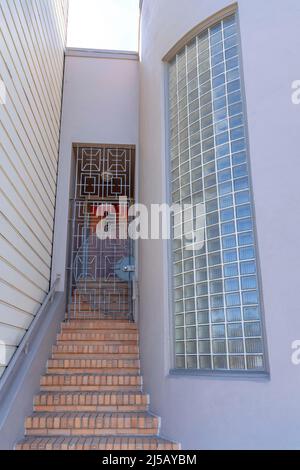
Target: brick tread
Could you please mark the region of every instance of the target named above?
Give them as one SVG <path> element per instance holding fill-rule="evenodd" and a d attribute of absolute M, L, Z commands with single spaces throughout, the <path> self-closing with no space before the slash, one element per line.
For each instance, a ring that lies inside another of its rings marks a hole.
<path fill-rule="evenodd" d="M 47 392 L 41 393 L 34 398 L 34 411 L 103 411 L 107 410 L 116 411 L 146 411 L 148 408 L 149 399 L 148 395 L 140 392 L 114 392 Z"/>
<path fill-rule="evenodd" d="M 41 435 L 87 435 L 85 434 L 98 435 L 129 434 L 146 434 L 157 435 L 159 430 L 159 418 L 146 412 L 129 412 L 125 413 L 121 412 L 95 413 L 71 412 L 57 412 L 53 413 L 43 412 L 37 412 L 26 419 L 26 435 L 38 434 Z"/>
<path fill-rule="evenodd" d="M 179 450 L 180 446 L 176 443 L 154 436 L 140 437 L 142 436 L 121 436 L 97 437 L 93 436 L 77 437 L 49 437 L 35 436 L 33 437 L 28 437 L 19 443 L 16 448 L 19 450 L 100 450 Z"/>

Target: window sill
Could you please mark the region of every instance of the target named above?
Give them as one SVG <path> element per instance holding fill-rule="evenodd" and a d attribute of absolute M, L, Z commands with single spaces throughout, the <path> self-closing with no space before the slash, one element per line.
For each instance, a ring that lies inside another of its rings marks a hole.
<path fill-rule="evenodd" d="M 252 371 L 254 372 L 246 371 L 211 371 L 207 370 L 187 369 L 170 369 L 168 377 L 171 378 L 195 377 L 199 377 L 214 379 L 222 378 L 223 379 L 243 380 L 256 379 L 260 379 L 263 381 L 270 381 L 270 373 L 266 371 Z"/>

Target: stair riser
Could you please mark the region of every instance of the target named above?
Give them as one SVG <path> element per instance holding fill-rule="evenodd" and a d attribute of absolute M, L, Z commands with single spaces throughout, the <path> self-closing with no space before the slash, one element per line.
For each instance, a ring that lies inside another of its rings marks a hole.
<path fill-rule="evenodd" d="M 87 341 L 85 342 L 93 341 L 118 342 L 116 343 L 127 341 L 133 342 L 136 344 L 138 341 L 138 335 L 135 333 L 119 333 L 121 334 L 115 333 L 91 333 L 73 332 L 71 333 L 62 333 L 57 336 L 57 341 Z"/>
<path fill-rule="evenodd" d="M 97 406 L 89 405 L 85 406 L 67 405 L 56 405 L 54 406 L 34 406 L 34 411 L 37 412 L 104 412 L 102 413 L 111 412 L 144 412 L 148 410 L 148 405 L 134 405 L 130 406 L 126 405 L 122 406 L 115 406 L 111 405 L 105 406 Z"/>
<path fill-rule="evenodd" d="M 140 369 L 140 361 L 136 360 L 111 360 L 107 359 L 99 360 L 76 360 L 48 360 L 47 367 L 51 369 L 76 369 L 105 369 L 110 368 L 116 371 L 117 369 L 124 370 L 125 368 L 132 369 Z"/>
<path fill-rule="evenodd" d="M 36 444 L 29 445 L 29 444 L 18 445 L 15 450 L 39 450 L 50 451 L 54 450 L 59 451 L 108 451 L 145 450 L 180 450 L 180 446 L 176 444 L 151 444 L 151 441 L 149 437 L 149 443 L 137 444 L 133 443 L 129 445 L 126 441 L 123 445 L 122 443 L 116 444 L 101 444 L 97 445 L 93 444 L 78 444 L 74 445 L 62 444 L 60 445 L 48 443 L 46 444 L 40 443 L 40 440 L 38 438 Z"/>
<path fill-rule="evenodd" d="M 77 330 L 77 331 L 88 330 L 111 330 L 115 331 L 122 330 L 129 331 L 127 330 L 133 331 L 137 331 L 137 325 L 134 323 L 128 323 L 128 321 L 120 322 L 116 320 L 72 320 L 62 324 L 62 331 Z"/>
<path fill-rule="evenodd" d="M 52 355 L 52 359 L 55 360 L 89 360 L 93 359 L 100 360 L 104 359 L 117 360 L 121 359 L 128 360 L 138 360 L 139 356 L 136 354 L 115 354 L 101 353 L 95 354 L 89 353 L 91 354 L 77 353 L 63 353 L 59 352 L 61 353 L 53 353 Z"/>
<path fill-rule="evenodd" d="M 50 386 L 45 385 L 40 387 L 41 392 L 74 392 L 78 391 L 85 392 L 102 392 L 106 391 L 127 392 L 142 392 L 141 386 L 135 385 L 137 386 L 127 385 L 96 385 L 86 386 L 88 385 L 81 386 L 73 385 L 58 386 L 56 385 Z"/>
<path fill-rule="evenodd" d="M 120 358 L 119 354 L 125 354 L 138 356 L 138 347 L 133 345 L 126 346 L 122 346 L 114 345 L 113 346 L 107 345 L 101 345 L 97 344 L 84 346 L 85 345 L 60 345 L 55 346 L 54 345 L 52 351 L 54 355 L 58 353 L 63 354 L 113 354 L 119 356 L 115 358 Z"/>
<path fill-rule="evenodd" d="M 145 429 L 135 428 L 130 427 L 121 429 L 117 428 L 105 429 L 87 429 L 83 428 L 77 429 L 41 429 L 39 428 L 26 430 L 26 436 L 82 436 L 86 435 L 91 436 L 108 436 L 123 435 L 125 436 L 130 435 L 157 436 L 159 431 L 157 427 Z"/>
<path fill-rule="evenodd" d="M 78 374 L 89 373 L 94 374 L 92 373 L 103 374 L 119 374 L 117 375 L 124 373 L 124 374 L 129 373 L 129 374 L 138 375 L 139 373 L 139 369 L 137 368 L 111 368 L 107 367 L 109 368 L 67 368 L 69 369 L 63 368 L 48 368 L 47 371 L 50 374 L 56 374 L 63 375 L 70 374 L 70 375 L 78 373 Z"/>

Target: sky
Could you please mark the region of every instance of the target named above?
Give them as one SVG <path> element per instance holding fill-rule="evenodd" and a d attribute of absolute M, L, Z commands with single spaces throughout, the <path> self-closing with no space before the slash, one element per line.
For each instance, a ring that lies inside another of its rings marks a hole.
<path fill-rule="evenodd" d="M 139 0 L 70 0 L 69 12 L 68 39 L 67 43 L 68 47 L 117 50 L 138 51 Z"/>

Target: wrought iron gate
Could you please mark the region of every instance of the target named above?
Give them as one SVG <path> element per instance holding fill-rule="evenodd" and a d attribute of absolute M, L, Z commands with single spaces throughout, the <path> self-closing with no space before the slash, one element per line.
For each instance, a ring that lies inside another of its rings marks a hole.
<path fill-rule="evenodd" d="M 133 300 L 135 271 L 133 242 L 128 237 L 128 210 L 134 199 L 134 179 L 135 151 L 133 147 L 87 146 L 75 146 L 76 168 L 75 196 L 72 202 L 72 235 L 69 274 L 69 296 L 68 319 L 75 319 L 128 318 L 132 320 L 134 308 Z"/>

